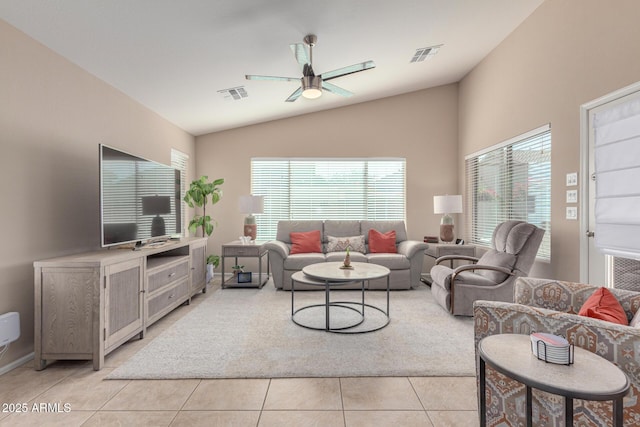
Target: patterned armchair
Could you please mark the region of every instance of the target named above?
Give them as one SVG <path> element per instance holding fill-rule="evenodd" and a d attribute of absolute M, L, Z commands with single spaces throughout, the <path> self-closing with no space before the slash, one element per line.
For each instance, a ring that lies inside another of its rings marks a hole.
<path fill-rule="evenodd" d="M 474 305 L 475 338 L 476 348 L 479 341 L 486 336 L 505 333 L 529 334 L 533 332 L 545 332 L 564 336 L 573 344 L 595 353 L 612 362 L 625 372 L 631 383 L 630 391 L 624 399 L 624 426 L 640 426 L 640 329 L 581 316 L 577 314 L 584 302 L 598 287 L 584 284 L 523 277 L 516 280 L 514 294 L 514 303 L 490 301 L 476 301 Z M 487 426 L 525 426 L 525 386 L 487 367 Z M 533 425 L 558 427 L 564 425 L 564 414 L 563 401 L 560 397 L 533 389 Z M 612 406 L 610 401 L 598 402 L 574 400 L 574 425 L 587 427 L 594 426 L 611 426 Z M 617 289 L 610 289 L 621 304 L 630 320 L 640 307 L 640 293 Z"/>

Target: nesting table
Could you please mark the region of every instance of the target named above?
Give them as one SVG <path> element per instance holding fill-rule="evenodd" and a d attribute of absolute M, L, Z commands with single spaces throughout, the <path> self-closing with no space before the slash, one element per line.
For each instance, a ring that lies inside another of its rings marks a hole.
<path fill-rule="evenodd" d="M 539 360 L 532 352 L 529 335 L 509 334 L 499 334 L 483 338 L 478 345 L 480 385 L 480 427 L 486 426 L 486 375 L 485 370 L 487 364 L 496 370 L 526 386 L 526 410 L 527 426 L 532 426 L 532 388 L 563 396 L 565 400 L 565 426 L 573 426 L 573 399 L 601 401 L 613 400 L 613 426 L 623 427 L 623 398 L 628 392 L 630 385 L 628 378 L 619 368 L 609 361 L 589 351 L 576 347 L 574 353 L 574 363 L 570 365 L 560 365 Z"/>
<path fill-rule="evenodd" d="M 327 262 L 310 265 L 292 275 L 291 298 L 291 318 L 293 322 L 300 326 L 310 329 L 323 330 L 328 332 L 348 334 L 365 333 L 379 330 L 389 325 L 389 305 L 390 287 L 389 278 L 390 270 L 386 267 L 374 264 L 355 262 L 351 263 L 352 269 L 341 268 L 343 262 Z M 325 291 L 325 298 L 323 303 L 305 305 L 297 309 L 295 307 L 295 282 L 313 286 L 323 287 Z M 365 303 L 365 294 L 366 288 L 365 283 L 371 280 L 386 277 L 387 282 L 386 295 L 386 309 Z M 331 291 L 352 282 L 361 282 L 361 298 L 360 302 L 344 301 L 331 301 Z M 306 310 L 310 310 L 315 307 L 324 308 L 324 327 L 312 326 L 298 319 L 296 315 Z M 331 326 L 331 309 L 357 313 L 356 320 L 346 325 L 338 326 Z M 383 322 L 372 327 L 353 329 L 364 323 L 367 309 L 379 311 L 385 317 Z"/>

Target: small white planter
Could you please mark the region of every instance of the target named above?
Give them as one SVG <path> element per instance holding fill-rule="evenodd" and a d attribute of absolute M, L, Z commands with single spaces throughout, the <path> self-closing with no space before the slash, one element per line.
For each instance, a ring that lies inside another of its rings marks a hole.
<path fill-rule="evenodd" d="M 207 264 L 206 281 L 208 283 L 213 279 L 214 275 L 214 268 L 213 264 Z"/>

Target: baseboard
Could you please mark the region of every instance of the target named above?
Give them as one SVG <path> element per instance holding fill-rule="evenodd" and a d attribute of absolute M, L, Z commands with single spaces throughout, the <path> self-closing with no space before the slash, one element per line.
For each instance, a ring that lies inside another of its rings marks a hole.
<path fill-rule="evenodd" d="M 30 360 L 34 360 L 34 352 L 32 352 L 4 366 L 0 367 L 0 375 L 2 375 L 22 365 Z"/>

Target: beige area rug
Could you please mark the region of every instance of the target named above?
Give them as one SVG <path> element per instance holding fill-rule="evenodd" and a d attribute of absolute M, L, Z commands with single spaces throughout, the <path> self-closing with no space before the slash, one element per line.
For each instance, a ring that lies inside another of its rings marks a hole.
<path fill-rule="evenodd" d="M 433 301 L 429 287 L 424 286 L 408 291 L 391 291 L 390 324 L 383 329 L 367 334 L 342 335 L 307 329 L 294 324 L 291 319 L 291 294 L 287 291 L 277 291 L 270 282 L 261 289 L 217 289 L 189 313 L 184 316 L 108 376 L 110 379 L 250 378 L 321 377 L 382 376 L 474 376 L 473 319 L 452 317 Z M 296 292 L 296 307 L 324 302 L 324 291 Z M 296 320 L 323 326 L 325 312 L 320 309 L 302 310 Z M 353 310 L 335 309 L 332 313 L 332 326 L 355 321 L 358 315 Z M 366 321 L 358 328 L 374 328 L 384 323 L 384 316 L 378 311 L 366 308 Z M 379 291 L 366 292 L 366 303 L 386 308 L 386 293 Z M 358 301 L 361 293 L 352 291 L 332 292 L 332 300 Z"/>

